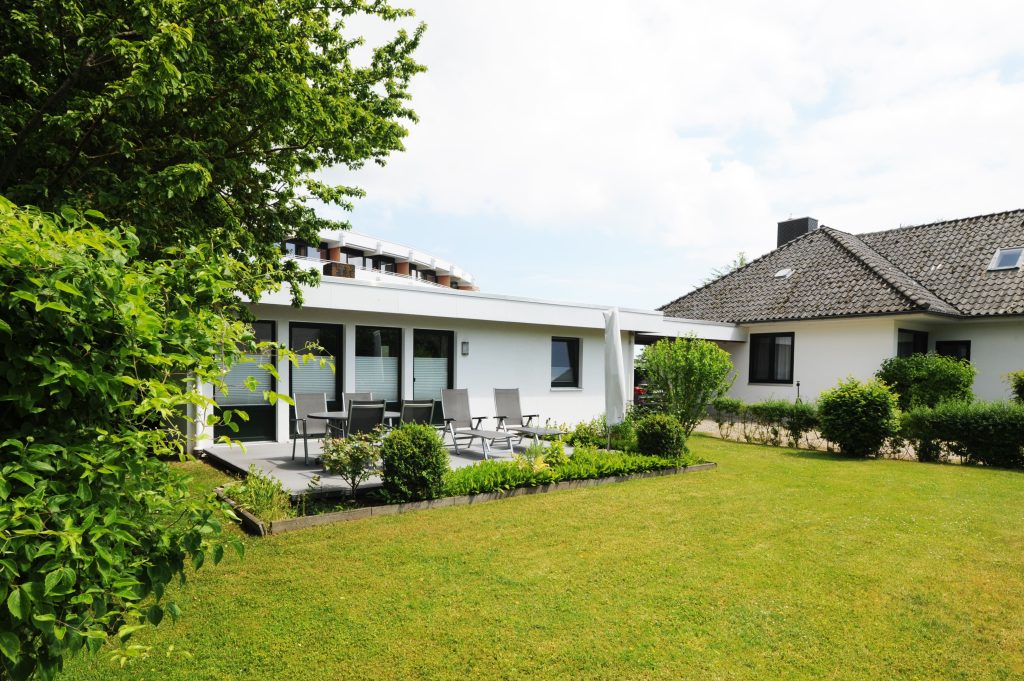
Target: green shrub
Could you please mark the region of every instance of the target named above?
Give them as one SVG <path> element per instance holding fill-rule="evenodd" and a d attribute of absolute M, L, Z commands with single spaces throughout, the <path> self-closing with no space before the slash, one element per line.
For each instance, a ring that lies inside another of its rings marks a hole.
<path fill-rule="evenodd" d="M 576 450 L 565 465 L 558 468 L 557 472 L 562 480 L 589 479 L 632 474 L 681 466 L 691 465 L 697 461 L 687 454 L 674 457 L 651 456 L 639 454 L 631 454 L 588 447 L 583 447 Z"/>
<path fill-rule="evenodd" d="M 431 425 L 408 423 L 403 424 L 389 432 L 384 438 L 381 445 L 382 466 L 381 471 L 383 493 L 392 502 L 416 501 L 438 498 L 443 493 L 443 478 L 449 467 L 449 457 L 441 438 Z"/>
<path fill-rule="evenodd" d="M 875 379 L 864 383 L 851 378 L 839 383 L 837 387 L 822 393 L 818 402 L 818 417 L 821 435 L 828 440 L 836 444 L 844 455 L 861 457 L 876 455 L 888 438 L 896 434 L 898 427 L 897 399 L 885 384 Z"/>
<path fill-rule="evenodd" d="M 674 417 L 667 414 L 652 413 L 641 417 L 637 423 L 636 428 L 637 448 L 640 453 L 649 456 L 675 457 L 685 450 L 686 435 L 682 426 Z"/>
<path fill-rule="evenodd" d="M 950 454 L 962 457 L 965 462 L 1007 468 L 1024 468 L 1024 405 L 1014 402 L 945 402 L 933 408 L 922 407 L 911 411 L 902 421 L 902 434 L 914 444 L 919 460 L 926 461 L 943 460 Z"/>
<path fill-rule="evenodd" d="M 976 373 L 974 366 L 968 361 L 932 353 L 924 354 L 917 353 L 906 357 L 895 357 L 885 360 L 875 377 L 886 383 L 898 397 L 899 409 L 906 410 L 921 406 L 935 406 L 945 401 L 958 400 L 969 400 L 973 398 L 972 387 Z"/>
<path fill-rule="evenodd" d="M 745 416 L 754 424 L 754 440 L 762 444 L 773 446 L 780 446 L 783 439 L 786 420 L 791 411 L 792 403 L 782 400 L 767 400 L 746 405 L 745 410 Z"/>
<path fill-rule="evenodd" d="M 344 438 L 324 438 L 322 448 L 322 462 L 326 470 L 337 475 L 348 484 L 354 497 L 359 486 L 379 470 L 381 432 L 375 432 L 354 434 Z"/>
<path fill-rule="evenodd" d="M 721 438 L 728 438 L 736 424 L 743 417 L 744 411 L 744 404 L 740 399 L 724 396 L 712 400 L 711 407 L 711 415 L 717 426 Z"/>
<path fill-rule="evenodd" d="M 543 447 L 539 454 L 546 463 L 551 466 L 556 466 L 564 464 L 568 459 L 565 449 L 564 441 L 557 440 L 550 443 L 547 447 Z M 532 447 L 527 451 L 532 451 Z"/>
<path fill-rule="evenodd" d="M 588 421 L 578 423 L 567 435 L 565 439 L 566 443 L 573 447 L 582 446 L 593 446 L 598 447 L 607 445 L 607 428 L 604 416 L 602 415 Z"/>
<path fill-rule="evenodd" d="M 223 490 L 224 494 L 260 520 L 271 521 L 286 518 L 293 514 L 290 496 L 278 479 L 265 473 L 254 465 L 250 465 L 246 480 L 227 484 Z"/>
<path fill-rule="evenodd" d="M 549 468 L 542 474 L 537 472 L 531 465 L 523 465 L 516 461 L 504 461 L 487 460 L 446 472 L 443 479 L 444 495 L 455 496 L 503 491 L 519 487 L 535 486 L 556 480 L 557 474 Z M 537 482 L 542 478 L 545 483 Z"/>
<path fill-rule="evenodd" d="M 725 395 L 734 380 L 733 365 L 729 353 L 713 342 L 693 337 L 664 339 L 646 348 L 636 363 L 637 369 L 647 382 L 650 392 L 650 400 L 654 409 L 674 416 L 682 424 L 686 438 L 706 415 L 708 406 L 715 400 Z"/>
<path fill-rule="evenodd" d="M 1007 378 L 1016 402 L 1024 403 L 1024 370 L 1021 370 L 1008 374 Z"/>
<path fill-rule="evenodd" d="M 785 418 L 784 424 L 789 434 L 789 443 L 791 447 L 797 447 L 804 436 L 819 426 L 817 406 L 813 403 L 798 401 L 789 405 L 789 411 Z"/>

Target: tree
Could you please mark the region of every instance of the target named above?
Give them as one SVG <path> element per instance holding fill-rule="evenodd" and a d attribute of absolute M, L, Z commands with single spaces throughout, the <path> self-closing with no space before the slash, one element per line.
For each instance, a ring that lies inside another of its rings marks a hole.
<path fill-rule="evenodd" d="M 220 531 L 220 508 L 211 497 L 192 499 L 184 480 L 163 458 L 183 455 L 186 443 L 174 423 L 187 405 L 210 405 L 183 377 L 217 382 L 226 350 L 253 342 L 247 325 L 229 319 L 215 300 L 237 263 L 211 258 L 208 246 L 183 248 L 173 260 L 133 261 L 138 240 L 128 232 L 94 225 L 89 218 L 66 209 L 61 217 L 18 208 L 0 197 L 0 350 L 4 359 L 0 379 L 0 429 L 4 433 L 0 448 L 0 678 L 25 678 L 37 670 L 46 679 L 60 668 L 62 656 L 84 646 L 96 651 L 111 633 L 126 638 L 145 620 L 156 625 L 166 613 L 176 619 L 179 606 L 163 599 L 166 585 L 190 563 L 197 569 L 209 555 L 218 563 L 225 545 L 209 541 Z M 207 289 L 185 287 L 186 275 L 208 283 Z"/>
<path fill-rule="evenodd" d="M 684 428 L 687 438 L 706 415 L 708 404 L 726 394 L 736 376 L 730 376 L 733 366 L 729 353 L 712 342 L 694 337 L 663 339 L 645 349 L 637 362 L 637 368 L 647 383 L 655 407 L 677 418 Z"/>
<path fill-rule="evenodd" d="M 734 259 L 725 265 L 720 267 L 713 268 L 707 277 L 702 280 L 700 285 L 705 286 L 745 266 L 750 262 L 744 252 L 739 252 Z"/>
<path fill-rule="evenodd" d="M 315 276 L 280 258 L 280 242 L 293 236 L 315 245 L 321 228 L 345 226 L 317 216 L 310 199 L 346 206 L 362 192 L 355 187 L 331 185 L 317 179 L 316 172 L 327 165 L 356 169 L 369 160 L 382 164 L 389 153 L 402 149 L 406 121 L 416 120 L 408 104 L 408 80 L 424 68 L 411 59 L 424 27 L 397 35 L 371 51 L 346 30 L 346 22 L 359 13 L 390 21 L 412 14 L 382 2 L 358 0 L 261 0 L 217 3 L 204 0 L 148 0 L 132 3 L 103 0 L 11 0 L 0 28 L 0 191 L 14 202 L 56 211 L 63 205 L 100 211 L 116 224 L 131 225 L 138 236 L 140 257 L 158 260 L 167 249 L 209 243 L 214 257 L 240 260 L 249 266 L 232 274 L 239 291 L 251 298 L 279 282 L 313 283 Z"/>
<path fill-rule="evenodd" d="M 179 614 L 163 593 L 172 578 L 223 554 L 214 498 L 190 499 L 185 483 L 160 457 L 186 454 L 180 419 L 186 406 L 211 406 L 195 388 L 198 381 L 217 383 L 225 367 L 255 346 L 241 302 L 288 282 L 298 304 L 300 285 L 316 283 L 318 276 L 280 259 L 281 241 L 294 237 L 316 245 L 320 228 L 346 226 L 317 216 L 315 200 L 349 207 L 359 188 L 325 183 L 316 174 L 326 166 L 354 169 L 398 150 L 415 115 L 408 105 L 408 83 L 423 68 L 412 59 L 424 26 L 369 50 L 346 26 L 356 14 L 392 21 L 411 14 L 381 0 L 255 0 L 251 2 L 66 0 L 11 0 L 0 27 L 0 195 L 0 279 L 0 401 L 0 540 L 0 677 L 52 676 L 69 650 L 98 648 L 111 632 L 127 639 L 140 624 Z"/>

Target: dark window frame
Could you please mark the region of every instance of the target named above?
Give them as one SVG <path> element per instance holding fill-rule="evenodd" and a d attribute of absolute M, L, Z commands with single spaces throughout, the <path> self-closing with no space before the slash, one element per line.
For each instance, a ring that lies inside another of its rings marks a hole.
<path fill-rule="evenodd" d="M 749 347 L 748 382 L 752 384 L 793 385 L 794 381 L 795 365 L 795 332 L 774 332 L 750 334 L 748 341 Z M 762 372 L 756 371 L 758 355 L 755 351 L 755 342 L 763 338 L 771 339 L 771 347 L 768 357 L 767 375 L 774 377 L 777 373 L 776 359 L 777 355 L 775 351 L 776 340 L 780 338 L 790 338 L 790 358 L 788 378 L 784 379 L 762 379 L 754 377 Z"/>
<path fill-rule="evenodd" d="M 398 351 L 393 355 L 389 352 L 388 357 L 394 357 L 398 360 L 397 365 L 397 375 L 396 379 L 397 395 L 397 400 L 387 402 L 387 409 L 396 411 L 404 398 L 403 372 L 404 366 L 404 346 L 405 342 L 404 327 L 395 327 L 365 324 L 355 325 L 356 342 L 353 351 L 353 359 L 357 357 L 373 357 L 377 355 L 359 355 L 360 330 L 376 330 L 397 332 Z"/>
<path fill-rule="evenodd" d="M 568 344 L 570 366 L 573 372 L 573 380 L 570 382 L 556 381 L 552 378 L 550 382 L 550 388 L 575 389 L 581 388 L 581 339 L 577 337 L 569 337 L 553 336 L 551 339 L 551 349 L 552 353 L 550 367 L 554 369 L 553 356 L 555 342 L 564 342 Z"/>
<path fill-rule="evenodd" d="M 249 417 L 249 420 L 235 419 L 239 428 L 237 432 L 220 423 L 214 425 L 213 431 L 215 438 L 224 435 L 243 442 L 274 441 L 277 437 L 277 406 L 269 403 L 240 406 L 226 405 L 230 410 L 245 411 Z M 277 343 L 278 323 L 272 320 L 255 320 L 252 324 L 258 342 Z M 270 376 L 270 390 L 276 392 L 278 388 L 278 381 L 271 371 Z M 278 360 L 278 353 L 272 349 L 270 363 L 276 367 Z M 220 415 L 223 409 L 218 403 L 213 413 Z M 218 392 L 215 387 L 214 392 L 215 401 Z M 261 430 L 260 426 L 266 424 L 266 430 Z M 262 334 L 261 329 L 270 331 Z"/>
<path fill-rule="evenodd" d="M 328 410 L 341 409 L 344 386 L 343 366 L 344 362 L 345 341 L 344 324 L 309 322 L 290 322 L 288 330 L 288 348 L 301 356 L 303 349 L 294 347 L 294 330 L 299 329 L 320 329 L 326 327 L 337 328 L 338 337 L 337 354 L 334 353 L 335 399 L 328 402 Z M 289 361 L 289 392 L 294 395 L 294 383 L 293 378 L 294 368 Z M 324 347 L 325 352 L 331 353 L 331 348 Z"/>
<path fill-rule="evenodd" d="M 967 361 L 971 361 L 971 340 L 943 340 L 935 342 L 935 354 L 963 359 Z M 959 351 L 962 347 L 966 351 L 962 353 Z"/>
<path fill-rule="evenodd" d="M 897 328 L 897 357 L 907 357 L 916 354 L 926 354 L 928 351 L 929 335 L 928 331 L 923 331 L 901 328 Z M 903 351 L 900 347 L 899 335 L 902 333 L 912 334 L 912 347 L 909 354 Z"/>

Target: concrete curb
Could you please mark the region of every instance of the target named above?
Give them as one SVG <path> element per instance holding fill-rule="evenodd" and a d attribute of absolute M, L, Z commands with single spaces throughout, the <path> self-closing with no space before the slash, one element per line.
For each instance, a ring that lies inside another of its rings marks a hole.
<path fill-rule="evenodd" d="M 245 531 L 256 536 L 264 536 L 299 530 L 324 525 L 357 520 L 372 517 L 392 515 L 424 510 L 485 503 L 520 496 L 579 489 L 620 482 L 711 470 L 717 467 L 717 463 L 709 462 L 686 467 L 672 468 L 629 475 L 594 479 L 568 480 L 535 487 L 523 487 L 504 491 L 440 498 L 434 500 L 366 507 L 350 510 L 272 521 L 265 523 L 240 507 L 222 494 L 221 488 L 216 489 L 218 496 L 232 505 L 242 520 L 242 526 Z"/>

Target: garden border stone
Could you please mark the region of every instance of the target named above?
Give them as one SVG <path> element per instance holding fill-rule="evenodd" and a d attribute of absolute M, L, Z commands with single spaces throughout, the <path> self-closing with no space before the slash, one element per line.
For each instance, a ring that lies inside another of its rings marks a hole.
<path fill-rule="evenodd" d="M 384 516 L 431 509 L 478 504 L 521 496 L 587 488 L 605 484 L 624 482 L 633 480 L 704 471 L 716 468 L 718 463 L 708 462 L 685 467 L 670 468 L 634 474 L 592 479 L 568 480 L 532 487 L 522 487 L 504 491 L 439 498 L 432 500 L 364 507 L 351 510 L 265 522 L 257 518 L 224 495 L 221 487 L 217 488 L 218 497 L 230 504 L 241 518 L 243 530 L 255 536 L 264 536 L 299 530 L 324 525 L 357 520 L 369 517 Z"/>

